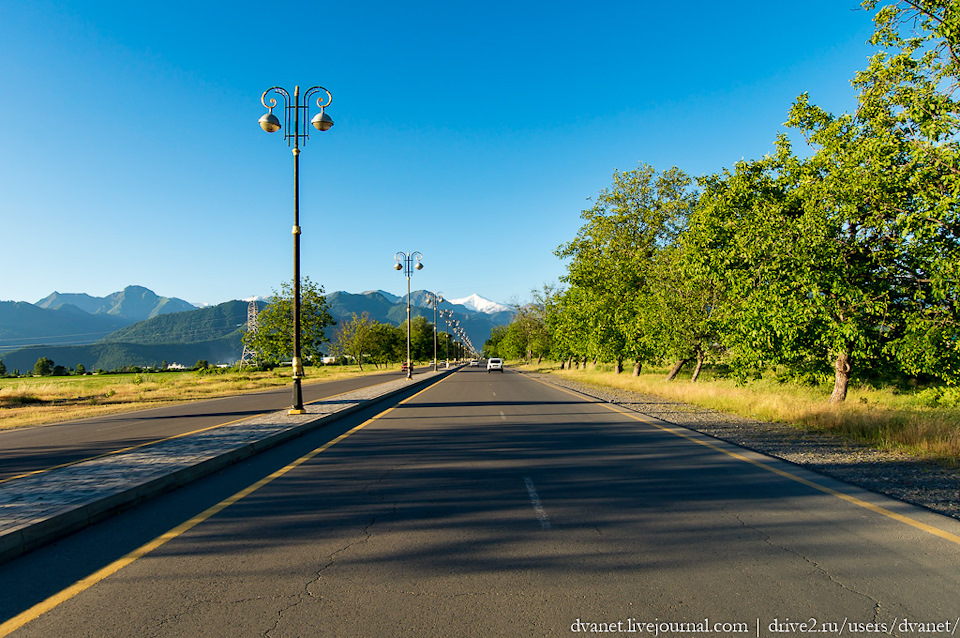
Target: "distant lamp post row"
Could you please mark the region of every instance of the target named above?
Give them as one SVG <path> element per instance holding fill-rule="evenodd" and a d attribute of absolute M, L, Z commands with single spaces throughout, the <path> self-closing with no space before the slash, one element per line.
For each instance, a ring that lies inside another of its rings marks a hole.
<path fill-rule="evenodd" d="M 452 310 L 442 309 L 439 313 L 440 318 L 444 320 L 447 325 L 447 331 L 445 341 L 445 351 L 446 367 L 449 368 L 449 360 L 450 356 L 449 352 L 450 348 L 449 322 L 452 315 Z"/>
<path fill-rule="evenodd" d="M 394 267 L 397 270 L 404 270 L 407 281 L 407 309 L 406 313 L 407 321 L 407 344 L 406 379 L 412 379 L 411 350 L 411 318 L 410 281 L 413 270 L 420 270 L 424 267 L 421 262 L 422 256 L 420 252 L 416 251 L 412 253 L 397 252 L 395 255 L 396 263 Z"/>
<path fill-rule="evenodd" d="M 292 364 L 293 370 L 293 405 L 288 414 L 302 414 L 306 411 L 303 406 L 301 380 L 304 375 L 303 365 L 301 357 L 300 290 L 300 235 L 301 231 L 299 223 L 299 157 L 301 141 L 304 145 L 310 135 L 306 122 L 310 115 L 310 101 L 316 95 L 316 106 L 319 110 L 310 123 L 319 131 L 329 130 L 333 125 L 333 120 L 324 110 L 332 101 L 332 95 L 328 90 L 320 86 L 314 86 L 306 90 L 301 103 L 300 88 L 298 84 L 294 89 L 292 100 L 288 91 L 281 87 L 271 87 L 262 93 L 261 102 L 269 111 L 258 120 L 263 130 L 269 133 L 277 132 L 283 128 L 273 109 L 277 107 L 277 98 L 271 97 L 268 104 L 267 95 L 273 92 L 283 97 L 284 125 L 286 130 L 284 137 L 289 146 L 293 144 L 294 168 L 294 223 L 293 228 L 294 248 L 294 283 L 293 300 L 294 348 Z M 291 118 L 294 124 L 291 129 Z"/>
<path fill-rule="evenodd" d="M 442 293 L 427 293 L 427 300 L 433 307 L 435 313 L 434 328 L 434 352 L 433 365 L 434 371 L 438 371 L 438 355 L 437 351 L 438 331 L 438 306 L 443 300 Z"/>
<path fill-rule="evenodd" d="M 450 355 L 449 351 L 451 336 L 458 336 L 461 334 L 460 321 L 454 318 L 453 310 L 441 310 L 441 317 L 444 318 L 448 328 L 448 337 L 446 341 L 446 349 L 447 365 L 449 366 Z M 456 343 L 454 343 L 455 349 L 454 356 L 455 362 L 459 360 Z"/>

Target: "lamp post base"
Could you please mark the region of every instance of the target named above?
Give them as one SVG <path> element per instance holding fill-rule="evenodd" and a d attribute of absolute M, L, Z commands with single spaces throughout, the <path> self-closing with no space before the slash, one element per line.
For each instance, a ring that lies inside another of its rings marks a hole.
<path fill-rule="evenodd" d="M 303 406 L 301 383 L 301 378 L 303 374 L 302 366 L 297 356 L 294 362 L 295 373 L 293 379 L 293 404 L 291 408 L 288 412 L 289 415 L 297 415 L 307 413 Z"/>

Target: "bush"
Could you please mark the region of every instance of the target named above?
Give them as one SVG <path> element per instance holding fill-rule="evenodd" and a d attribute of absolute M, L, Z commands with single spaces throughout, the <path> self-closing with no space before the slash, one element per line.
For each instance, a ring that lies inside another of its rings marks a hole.
<path fill-rule="evenodd" d="M 918 399 L 924 405 L 928 407 L 936 407 L 955 408 L 960 407 L 960 387 L 930 387 L 916 394 Z"/>

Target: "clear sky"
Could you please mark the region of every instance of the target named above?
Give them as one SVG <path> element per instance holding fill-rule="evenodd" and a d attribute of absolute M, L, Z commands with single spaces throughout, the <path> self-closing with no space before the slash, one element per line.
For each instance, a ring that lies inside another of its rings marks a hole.
<path fill-rule="evenodd" d="M 610 184 L 613 170 L 631 170 L 640 162 L 701 176 L 768 153 L 794 99 L 805 90 L 813 102 L 835 112 L 853 109 L 851 77 L 866 65 L 872 17 L 854 0 L 707 2 L 521 0 L 258 2 L 55 0 L 0 1 L 0 141 L 0 299 L 35 302 L 54 291 L 106 295 L 135 283 L 200 305 L 267 294 L 292 277 L 293 157 L 279 133 L 268 135 L 259 128 L 260 96 L 266 88 L 321 85 L 332 91 L 333 130 L 313 133 L 301 152 L 302 273 L 331 291 L 383 289 L 402 295 L 407 282 L 393 267 L 396 251 L 421 251 L 425 268 L 413 274 L 413 289 L 440 290 L 450 299 L 476 293 L 498 302 L 527 301 L 531 290 L 558 279 L 565 269 L 552 251 L 574 237 L 589 199 Z"/>

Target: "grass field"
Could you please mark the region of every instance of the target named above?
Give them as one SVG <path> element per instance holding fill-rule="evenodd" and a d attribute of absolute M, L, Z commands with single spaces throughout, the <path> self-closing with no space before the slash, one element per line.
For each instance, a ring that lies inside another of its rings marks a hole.
<path fill-rule="evenodd" d="M 269 372 L 236 371 L 199 373 L 194 371 L 25 378 L 0 378 L 0 430 L 122 412 L 288 386 L 292 388 L 290 367 Z M 343 378 L 385 372 L 367 366 L 362 373 L 354 366 L 347 367 L 329 366 L 307 369 L 304 384 L 315 383 Z"/>
<path fill-rule="evenodd" d="M 630 371 L 615 375 L 610 366 L 601 365 L 592 369 L 567 371 L 559 369 L 559 364 L 546 364 L 539 366 L 519 366 L 532 371 L 568 376 L 582 382 L 634 391 L 770 422 L 786 423 L 797 427 L 830 432 L 883 449 L 896 450 L 933 459 L 955 467 L 960 465 L 960 388 L 929 388 L 905 391 L 894 387 L 877 388 L 865 385 L 851 387 L 845 404 L 833 405 L 826 403 L 833 387 L 811 387 L 765 378 L 740 386 L 732 379 L 715 376 L 707 369 L 696 384 L 681 376 L 671 382 L 665 381 L 667 370 L 647 369 L 638 377 L 632 377 Z"/>

